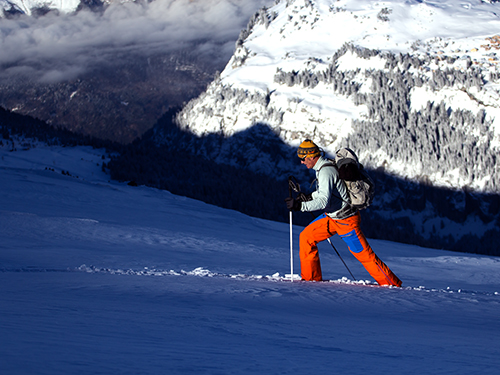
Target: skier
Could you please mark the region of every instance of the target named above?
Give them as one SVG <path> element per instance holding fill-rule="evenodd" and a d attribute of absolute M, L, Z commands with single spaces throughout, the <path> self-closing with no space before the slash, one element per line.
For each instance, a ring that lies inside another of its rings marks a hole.
<path fill-rule="evenodd" d="M 337 167 L 321 167 L 331 162 L 323 156 L 319 147 L 307 138 L 298 148 L 297 153 L 302 163 L 308 168 L 316 170 L 317 190 L 308 196 L 302 195 L 296 198 L 289 197 L 285 199 L 288 210 L 308 212 L 322 210 L 324 213 L 308 225 L 300 234 L 300 255 L 302 280 L 309 281 L 322 281 L 322 273 L 318 251 L 317 244 L 333 235 L 338 234 L 348 246 L 350 251 L 362 264 L 379 285 L 401 286 L 402 282 L 377 256 L 372 250 L 360 228 L 361 217 L 359 211 L 350 205 L 350 199 L 345 183 L 339 177 Z"/>

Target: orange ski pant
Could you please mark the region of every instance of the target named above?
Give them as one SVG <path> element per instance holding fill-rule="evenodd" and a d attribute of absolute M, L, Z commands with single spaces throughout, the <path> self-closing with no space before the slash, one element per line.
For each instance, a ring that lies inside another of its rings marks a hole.
<path fill-rule="evenodd" d="M 372 250 L 360 228 L 360 212 L 346 219 L 340 220 L 334 220 L 326 215 L 314 221 L 303 230 L 300 235 L 300 246 L 301 276 L 303 280 L 312 281 L 322 281 L 322 274 L 317 244 L 336 234 L 340 236 L 348 246 L 350 251 L 362 264 L 379 285 L 386 285 L 401 286 L 402 282 L 377 256 Z"/>

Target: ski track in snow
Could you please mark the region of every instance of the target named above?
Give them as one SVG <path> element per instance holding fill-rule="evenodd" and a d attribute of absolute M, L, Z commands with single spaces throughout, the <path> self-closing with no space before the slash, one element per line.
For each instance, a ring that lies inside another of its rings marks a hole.
<path fill-rule="evenodd" d="M 447 289 L 433 288 L 427 288 L 424 286 L 404 286 L 400 288 L 389 286 L 380 286 L 376 283 L 368 280 L 351 280 L 346 277 L 335 280 L 326 280 L 323 282 L 306 282 L 300 281 L 300 276 L 295 273 L 293 283 L 290 278 L 290 274 L 281 276 L 278 272 L 272 275 L 260 275 L 228 274 L 213 272 L 202 267 L 195 268 L 191 271 L 179 270 L 181 271 L 169 270 L 151 269 L 147 267 L 139 270 L 129 269 L 117 269 L 105 268 L 93 266 L 81 265 L 80 267 L 63 269 L 53 268 L 25 267 L 12 269 L 0 268 L 0 272 L 7 273 L 11 272 L 18 273 L 62 273 L 81 272 L 91 274 L 102 274 L 126 276 L 144 276 L 155 277 L 186 276 L 208 278 L 224 278 L 247 281 L 258 281 L 274 283 L 286 283 L 292 285 L 315 285 L 319 288 L 329 285 L 332 286 L 339 286 L 368 287 L 386 289 L 393 289 L 403 291 L 414 291 L 432 293 L 439 293 L 486 296 L 500 296 L 500 292 L 485 292 L 472 290 L 445 288 Z"/>

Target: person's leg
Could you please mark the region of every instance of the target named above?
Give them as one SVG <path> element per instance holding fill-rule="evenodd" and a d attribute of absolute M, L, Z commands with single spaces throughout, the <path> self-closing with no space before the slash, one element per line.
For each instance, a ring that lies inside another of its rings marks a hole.
<path fill-rule="evenodd" d="M 337 225 L 337 230 L 340 236 L 348 246 L 351 252 L 362 264 L 379 285 L 386 285 L 401 286 L 402 282 L 389 268 L 373 251 L 366 239 L 359 226 L 360 222 L 360 216 L 358 212 L 356 215 L 343 220 L 339 220 L 335 221 Z"/>
<path fill-rule="evenodd" d="M 318 252 L 317 243 L 318 243 L 330 237 L 335 233 L 329 233 L 329 223 L 331 219 L 327 217 L 323 217 L 314 221 L 303 230 L 300 235 L 300 248 L 301 274 L 302 280 L 311 281 L 322 281 L 322 274 L 319 255 Z"/>

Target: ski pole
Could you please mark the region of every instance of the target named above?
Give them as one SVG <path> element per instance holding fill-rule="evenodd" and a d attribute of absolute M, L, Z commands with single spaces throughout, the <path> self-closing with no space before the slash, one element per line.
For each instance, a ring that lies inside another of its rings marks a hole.
<path fill-rule="evenodd" d="M 330 240 L 330 238 L 327 238 L 327 240 L 330 244 L 337 254 L 348 271 L 354 280 L 355 281 L 357 281 L 348 267 L 339 253 Z"/>

